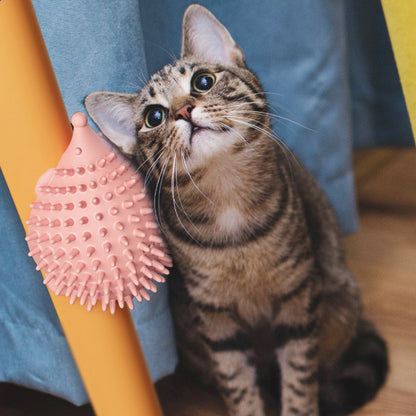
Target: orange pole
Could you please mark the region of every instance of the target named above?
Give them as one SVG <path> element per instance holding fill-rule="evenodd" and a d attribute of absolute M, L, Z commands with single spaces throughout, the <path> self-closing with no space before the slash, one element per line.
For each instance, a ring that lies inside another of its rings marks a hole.
<path fill-rule="evenodd" d="M 72 132 L 32 4 L 29 0 L 0 0 L 0 165 L 22 222 L 29 218 L 30 211 L 29 204 L 35 200 L 35 185 L 38 179 L 47 169 L 56 166 L 70 139 Z M 89 312 L 78 304 L 70 305 L 67 298 L 50 294 L 96 414 L 100 416 L 158 416 L 162 414 L 133 325 L 130 314 L 126 309 L 118 309 L 114 316 L 98 307 Z"/>

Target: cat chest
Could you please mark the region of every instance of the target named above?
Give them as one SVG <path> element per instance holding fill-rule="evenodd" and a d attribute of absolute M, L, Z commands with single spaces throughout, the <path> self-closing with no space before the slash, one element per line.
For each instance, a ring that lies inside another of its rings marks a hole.
<path fill-rule="evenodd" d="M 290 259 L 276 266 L 276 258 L 282 257 L 277 246 L 270 246 L 258 245 L 253 247 L 230 249 L 219 249 L 215 250 L 195 248 L 187 251 L 187 255 L 182 254 L 178 259 L 181 273 L 188 291 L 193 299 L 199 303 L 208 303 L 218 307 L 225 307 L 233 304 L 239 309 L 247 311 L 249 316 L 254 316 L 259 313 L 264 316 L 272 314 L 277 301 L 285 294 L 291 292 L 308 274 L 312 266 L 308 261 L 294 266 L 294 260 Z"/>
<path fill-rule="evenodd" d="M 243 299 L 250 299 L 261 302 L 271 294 L 275 294 L 278 290 L 278 270 L 271 272 L 267 259 L 263 258 L 257 254 L 255 250 L 208 250 L 194 251 L 193 255 L 188 256 L 183 268 L 185 281 L 192 296 L 200 301 L 207 301 L 222 305 L 232 302 L 239 302 Z"/>
<path fill-rule="evenodd" d="M 233 234 L 237 233 L 246 225 L 247 219 L 243 214 L 237 207 L 233 206 L 229 206 L 217 215 L 216 222 L 216 226 L 220 233 L 227 234 Z"/>

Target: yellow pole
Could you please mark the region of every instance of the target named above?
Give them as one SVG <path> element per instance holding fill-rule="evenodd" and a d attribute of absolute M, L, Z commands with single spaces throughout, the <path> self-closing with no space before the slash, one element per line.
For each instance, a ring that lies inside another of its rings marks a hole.
<path fill-rule="evenodd" d="M 56 166 L 71 137 L 72 132 L 32 4 L 29 0 L 0 0 L 0 165 L 22 222 L 29 218 L 30 211 L 29 204 L 35 200 L 35 185 L 38 179 L 47 169 Z M 98 307 L 89 312 L 78 304 L 70 305 L 67 298 L 54 295 L 50 294 L 96 414 L 100 416 L 158 416 L 162 414 L 158 400 L 145 363 L 129 312 L 125 309 L 118 309 L 114 316 Z"/>
<path fill-rule="evenodd" d="M 395 58 L 401 82 L 412 127 L 414 137 L 416 140 L 416 0 L 382 0 L 383 9 L 387 24 Z"/>

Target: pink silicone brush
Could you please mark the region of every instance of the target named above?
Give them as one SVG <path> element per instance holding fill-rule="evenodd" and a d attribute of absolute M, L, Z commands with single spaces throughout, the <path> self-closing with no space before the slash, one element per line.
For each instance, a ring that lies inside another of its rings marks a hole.
<path fill-rule="evenodd" d="M 31 205 L 32 211 L 28 222 L 28 234 L 26 239 L 30 250 L 29 254 L 44 272 L 44 282 L 55 294 L 68 296 L 73 304 L 78 298 L 83 306 L 86 302 L 89 311 L 100 300 L 104 311 L 109 304 L 111 312 L 115 313 L 116 303 L 122 308 L 126 304 L 133 309 L 133 298 L 150 300 L 148 290 L 156 292 L 157 288 L 153 281 L 164 282 L 163 274 L 168 274 L 171 261 L 154 218 L 153 208 L 142 180 L 128 161 L 87 125 L 87 117 L 82 113 L 75 113 L 71 120 L 74 127 L 73 136 L 56 169 L 51 169 L 41 176 L 36 186 L 37 200 Z"/>

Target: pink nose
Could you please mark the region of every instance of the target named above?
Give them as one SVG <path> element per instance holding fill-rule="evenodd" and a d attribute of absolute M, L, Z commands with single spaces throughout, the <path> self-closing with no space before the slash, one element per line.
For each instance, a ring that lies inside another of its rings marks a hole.
<path fill-rule="evenodd" d="M 193 109 L 193 108 L 190 104 L 186 104 L 183 106 L 175 111 L 175 120 L 179 120 L 182 119 L 188 121 L 192 120 L 191 119 L 191 113 Z"/>

